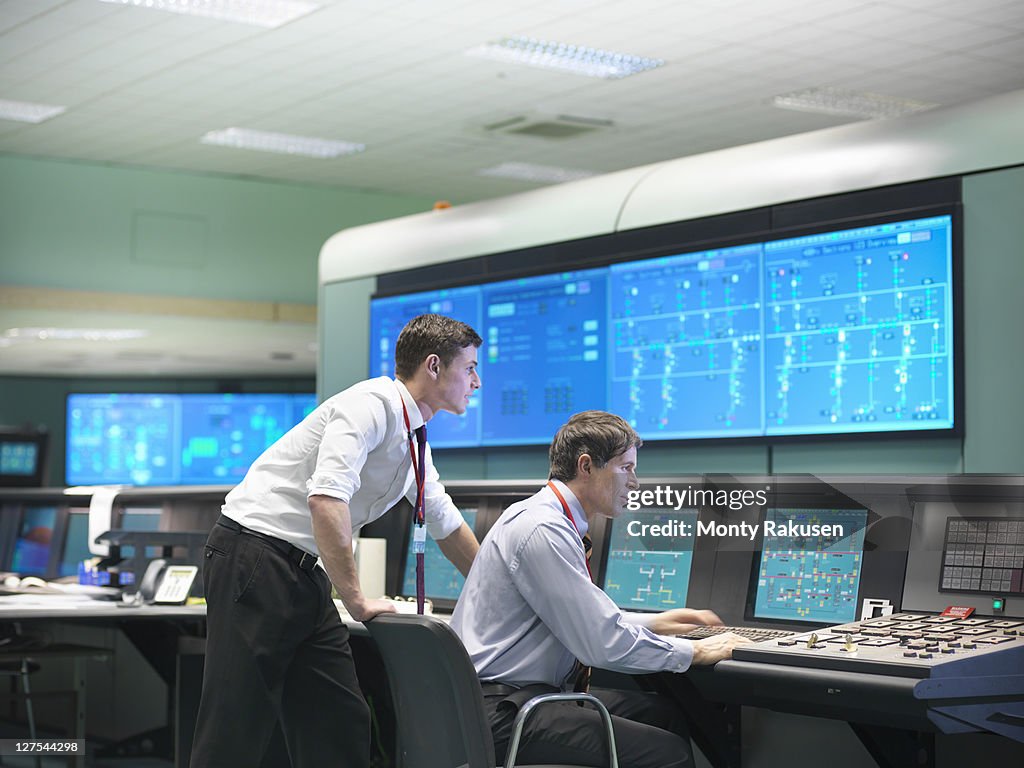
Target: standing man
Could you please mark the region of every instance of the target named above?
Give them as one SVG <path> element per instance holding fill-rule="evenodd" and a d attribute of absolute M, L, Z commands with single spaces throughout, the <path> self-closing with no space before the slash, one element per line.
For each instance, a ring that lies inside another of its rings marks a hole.
<path fill-rule="evenodd" d="M 424 424 L 440 409 L 463 415 L 473 392 L 482 385 L 477 371 L 477 351 L 483 340 L 469 325 L 431 313 L 413 318 L 400 333 L 395 346 L 396 378 L 382 377 L 359 383 L 325 401 L 256 460 L 241 483 L 229 493 L 206 545 L 203 575 L 208 607 L 208 634 L 205 674 L 191 761 L 192 768 L 257 768 L 279 719 L 293 768 L 365 767 L 369 765 L 369 711 L 359 688 L 346 629 L 330 596 L 333 583 L 351 617 L 362 622 L 394 608 L 385 600 L 366 599 L 361 590 L 353 557 L 353 534 L 404 498 L 422 497 L 426 528 L 449 560 L 466 575 L 478 549 L 477 541 L 439 481 L 424 434 Z"/>
<path fill-rule="evenodd" d="M 641 439 L 623 418 L 601 411 L 577 413 L 558 431 L 550 447 L 550 482 L 535 495 L 506 509 L 484 539 L 450 623 L 465 645 L 483 685 L 485 704 L 494 737 L 497 764 L 503 764 L 517 710 L 533 695 L 579 687 L 591 666 L 627 673 L 683 672 L 692 664 L 711 664 L 731 656 L 732 648 L 747 641 L 730 632 L 696 642 L 673 637 L 700 624 L 722 624 L 713 612 L 678 608 L 658 614 L 634 614 L 621 611 L 590 577 L 585 550 L 589 525 L 598 514 L 615 519 L 625 507 L 630 491 L 639 487 L 635 469 Z M 685 768 L 693 765 L 685 723 L 677 708 L 653 693 L 591 690 L 611 712 L 620 765 L 624 768 Z M 568 704 L 545 704 L 536 710 L 525 727 L 518 761 L 525 764 L 554 763 L 594 767 L 608 765 L 603 727 L 597 711 Z"/>

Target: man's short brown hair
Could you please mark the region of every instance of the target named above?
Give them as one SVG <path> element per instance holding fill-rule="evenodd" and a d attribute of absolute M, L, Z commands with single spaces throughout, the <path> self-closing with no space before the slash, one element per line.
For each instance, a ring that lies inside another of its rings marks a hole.
<path fill-rule="evenodd" d="M 424 359 L 432 354 L 437 354 L 443 367 L 449 366 L 461 350 L 469 346 L 480 347 L 482 339 L 470 325 L 439 314 L 424 314 L 413 318 L 404 326 L 397 339 L 395 349 L 395 369 L 397 377 L 404 380 L 412 378 Z"/>
<path fill-rule="evenodd" d="M 605 466 L 610 460 L 624 453 L 632 447 L 641 447 L 642 440 L 635 430 L 621 417 L 604 411 L 592 410 L 575 414 L 556 433 L 549 450 L 549 478 L 567 482 L 576 477 L 578 458 L 587 453 L 598 468 Z"/>

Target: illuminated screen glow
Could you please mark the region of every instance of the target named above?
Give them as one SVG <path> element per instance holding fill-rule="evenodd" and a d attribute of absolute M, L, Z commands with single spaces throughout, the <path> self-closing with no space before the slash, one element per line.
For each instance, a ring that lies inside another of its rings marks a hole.
<path fill-rule="evenodd" d="M 71 394 L 67 402 L 66 482 L 71 485 L 107 484 L 154 485 L 190 485 L 233 484 L 241 481 L 253 460 L 315 407 L 315 396 L 311 394 Z"/>
<path fill-rule="evenodd" d="M 429 438 L 433 448 L 545 444 L 570 414 L 587 409 L 609 410 L 625 417 L 646 440 L 839 434 L 954 429 L 953 284 L 953 216 L 940 215 L 615 264 L 609 266 L 371 300 L 371 375 L 392 375 L 396 335 L 410 318 L 425 311 L 446 314 L 472 325 L 485 340 L 479 356 L 483 387 L 474 396 L 464 417 L 441 412 L 429 425 Z"/>

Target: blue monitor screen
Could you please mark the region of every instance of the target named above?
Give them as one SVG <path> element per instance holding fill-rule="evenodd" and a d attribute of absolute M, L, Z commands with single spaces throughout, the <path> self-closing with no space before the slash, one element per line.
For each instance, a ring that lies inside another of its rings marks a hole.
<path fill-rule="evenodd" d="M 621 609 L 641 611 L 662 611 L 686 606 L 693 555 L 693 535 L 680 535 L 681 531 L 695 531 L 699 511 L 687 509 L 678 510 L 649 508 L 633 512 L 625 512 L 612 522 L 602 588 Z"/>
<path fill-rule="evenodd" d="M 57 514 L 57 508 L 52 506 L 27 506 L 24 510 L 15 542 L 10 571 L 21 574 L 43 576 L 47 573 Z"/>
<path fill-rule="evenodd" d="M 68 484 L 188 485 L 233 484 L 241 480 L 253 460 L 316 406 L 312 394 L 73 394 L 68 397 L 66 480 Z"/>
<path fill-rule="evenodd" d="M 675 256 L 611 266 L 610 304 L 613 358 L 609 373 L 612 386 L 608 409 L 624 417 L 647 439 L 710 437 L 758 435 L 762 430 L 761 366 L 762 362 L 762 304 L 761 245 L 747 246 Z"/>
<path fill-rule="evenodd" d="M 822 624 L 837 624 L 855 621 L 868 513 L 866 509 L 796 509 L 768 508 L 762 525 L 763 542 L 755 583 L 753 618 L 812 622 Z"/>
<path fill-rule="evenodd" d="M 952 243 L 950 218 L 946 216 L 856 229 L 765 243 L 766 301 L 765 323 L 766 429 L 769 435 L 948 428 L 953 424 L 952 327 Z"/>
<path fill-rule="evenodd" d="M 34 442 L 9 439 L 1 439 L 0 444 L 0 476 L 22 476 L 29 477 L 34 475 L 38 472 L 39 450 L 38 445 Z"/>
<path fill-rule="evenodd" d="M 424 592 L 426 597 L 435 600 L 457 601 L 466 579 L 451 562 L 445 557 L 437 543 L 428 535 L 424 553 Z M 416 596 L 416 559 L 413 549 L 412 535 L 410 535 L 408 549 L 406 555 L 401 592 L 402 596 Z M 477 508 L 460 508 L 463 518 L 471 529 L 475 527 L 477 515 Z"/>
<path fill-rule="evenodd" d="M 88 511 L 73 511 L 69 513 L 67 528 L 65 534 L 64 545 L 58 570 L 58 577 L 77 575 L 79 564 L 83 561 L 94 557 L 89 549 L 88 532 Z"/>
<path fill-rule="evenodd" d="M 468 324 L 479 332 L 480 324 L 480 290 L 476 287 L 434 291 L 379 299 L 372 301 L 371 323 L 370 376 L 394 376 L 394 350 L 398 335 L 406 323 L 415 316 L 426 313 L 443 314 Z M 471 397 L 466 414 L 459 416 L 442 410 L 433 416 L 427 427 L 429 443 L 435 447 L 454 447 L 479 445 L 480 439 L 480 396 Z M 484 360 L 478 360 L 480 373 L 484 375 Z"/>
<path fill-rule="evenodd" d="M 574 412 L 602 406 L 607 401 L 606 370 L 606 271 L 597 269 L 526 278 L 487 285 L 483 289 L 484 314 L 483 347 L 489 391 L 483 392 L 482 444 L 487 445 L 531 444 L 546 442 Z"/>
<path fill-rule="evenodd" d="M 474 326 L 485 341 L 481 353 L 482 386 L 465 417 L 439 414 L 428 429 L 434 448 L 547 443 L 570 414 L 587 409 L 609 410 L 625 417 L 646 440 L 836 434 L 954 429 L 955 409 L 953 215 L 938 215 L 615 264 L 606 267 L 376 299 L 371 302 L 371 374 L 393 374 L 394 341 L 405 322 L 421 312 L 447 313 Z"/>

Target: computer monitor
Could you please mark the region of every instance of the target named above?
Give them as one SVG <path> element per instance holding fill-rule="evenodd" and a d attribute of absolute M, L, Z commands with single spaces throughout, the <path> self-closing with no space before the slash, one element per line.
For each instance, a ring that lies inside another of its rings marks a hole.
<path fill-rule="evenodd" d="M 70 394 L 67 400 L 66 483 L 73 485 L 106 484 L 155 485 L 204 485 L 237 483 L 260 454 L 315 407 L 315 396 L 307 393 L 203 394 L 108 393 L 104 394 Z"/>
<path fill-rule="evenodd" d="M 431 423 L 430 438 L 434 448 L 545 444 L 572 412 L 598 408 L 623 415 L 647 440 L 740 438 L 759 439 L 874 433 L 952 433 L 959 428 L 958 337 L 959 211 L 945 207 L 907 213 L 894 212 L 764 235 L 755 242 L 726 242 L 712 248 L 667 242 L 650 248 L 655 258 L 632 259 L 625 245 L 621 259 L 603 266 L 580 268 L 440 290 L 374 298 L 371 302 L 371 374 L 391 373 L 395 337 L 406 320 L 422 311 L 442 311 L 475 326 L 485 340 L 480 352 L 484 387 L 474 397 L 467 415 Z"/>
<path fill-rule="evenodd" d="M 80 562 L 94 557 L 89 549 L 88 530 L 88 509 L 82 510 L 70 510 L 68 516 L 64 534 L 63 547 L 57 569 L 57 576 L 62 577 L 77 575 Z"/>
<path fill-rule="evenodd" d="M 48 433 L 31 430 L 14 430 L 0 429 L 0 487 L 42 487 L 46 474 L 46 458 L 48 442 Z"/>
<path fill-rule="evenodd" d="M 818 508 L 768 507 L 760 522 L 761 551 L 754 553 L 754 567 L 748 599 L 748 616 L 754 619 L 822 624 L 839 624 L 856 620 L 869 511 L 863 508 L 824 509 Z"/>
<path fill-rule="evenodd" d="M 50 505 L 24 505 L 10 561 L 10 570 L 18 574 L 48 577 L 55 530 L 58 518 L 58 507 Z"/>
<path fill-rule="evenodd" d="M 445 557 L 436 541 L 428 534 L 424 554 L 424 587 L 425 597 L 429 598 L 437 608 L 448 609 L 453 608 L 465 583 L 465 578 L 451 562 Z M 400 595 L 407 597 L 415 597 L 417 593 L 416 586 L 416 559 L 413 549 L 413 537 L 409 534 L 405 557 Z M 478 513 L 477 507 L 462 506 L 459 510 L 470 529 L 475 529 Z"/>
<path fill-rule="evenodd" d="M 646 508 L 635 511 L 626 511 L 610 522 L 601 583 L 604 590 L 621 609 L 633 611 L 662 611 L 686 606 L 693 558 L 698 510 Z"/>

